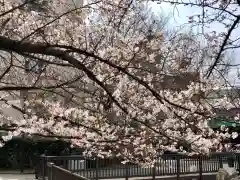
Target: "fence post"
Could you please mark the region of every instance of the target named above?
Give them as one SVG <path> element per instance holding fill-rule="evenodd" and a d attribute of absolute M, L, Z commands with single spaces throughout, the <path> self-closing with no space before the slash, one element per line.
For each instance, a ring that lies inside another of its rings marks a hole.
<path fill-rule="evenodd" d="M 99 164 L 99 159 L 100 158 L 96 157 L 96 180 L 98 180 L 98 176 Z"/>
<path fill-rule="evenodd" d="M 234 167 L 234 163 L 235 159 L 234 160 L 233 154 L 229 154 L 231 155 L 227 158 L 228 162 L 228 166 L 230 167 Z"/>
<path fill-rule="evenodd" d="M 199 157 L 199 176 L 200 174 L 199 180 L 202 180 L 203 168 L 202 170 L 203 166 L 202 168 L 202 162 L 203 158 L 201 154 Z"/>
<path fill-rule="evenodd" d="M 50 162 L 47 163 L 48 172 L 47 170 L 48 174 L 47 173 L 48 180 L 53 180 L 52 170 L 53 168 L 54 163 Z"/>
<path fill-rule="evenodd" d="M 41 164 L 40 168 L 41 166 L 41 172 L 42 174 L 41 173 L 43 180 L 45 180 L 45 176 L 46 164 L 46 159 L 45 161 L 46 156 L 44 155 L 42 155 L 40 156 L 41 160 L 40 162 Z"/>
<path fill-rule="evenodd" d="M 219 158 L 220 168 L 223 168 L 222 156 L 220 154 Z"/>
<path fill-rule="evenodd" d="M 238 169 L 236 170 L 238 171 L 238 175 L 240 175 L 240 155 L 239 157 L 240 154 L 238 152 L 236 155 L 238 167 L 237 165 Z"/>
<path fill-rule="evenodd" d="M 40 156 L 39 157 L 37 153 L 35 153 L 33 157 L 35 172 L 35 179 L 38 179 L 39 175 L 40 172 L 39 171 L 41 170 L 40 166 L 41 168 L 40 163 L 41 163 Z"/>
<path fill-rule="evenodd" d="M 153 177 L 153 180 L 157 179 L 156 178 L 156 163 L 154 162 L 152 170 L 153 174 L 152 173 Z"/>
<path fill-rule="evenodd" d="M 129 170 L 128 163 L 125 164 L 126 169 L 126 173 L 125 180 L 128 180 L 129 176 Z"/>
<path fill-rule="evenodd" d="M 177 164 L 177 180 L 180 180 L 180 169 L 181 165 L 180 167 L 180 161 L 181 157 L 178 155 L 176 156 Z"/>
<path fill-rule="evenodd" d="M 20 161 L 19 165 L 20 163 L 20 172 L 23 173 L 24 169 L 24 148 L 22 140 L 20 144 L 19 143 L 20 148 L 19 146 L 20 151 L 18 155 L 19 156 L 20 155 L 19 159 Z"/>

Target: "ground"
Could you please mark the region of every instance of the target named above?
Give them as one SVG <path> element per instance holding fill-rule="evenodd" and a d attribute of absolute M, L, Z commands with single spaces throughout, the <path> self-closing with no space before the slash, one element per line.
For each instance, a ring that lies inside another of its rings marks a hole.
<path fill-rule="evenodd" d="M 33 174 L 0 174 L 0 180 L 34 180 L 35 175 Z"/>

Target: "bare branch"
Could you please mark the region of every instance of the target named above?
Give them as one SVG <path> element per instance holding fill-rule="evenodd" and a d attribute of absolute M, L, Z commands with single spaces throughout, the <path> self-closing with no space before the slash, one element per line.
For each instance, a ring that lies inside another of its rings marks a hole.
<path fill-rule="evenodd" d="M 214 69 L 217 65 L 222 53 L 223 53 L 225 47 L 232 33 L 232 32 L 239 23 L 240 21 L 240 16 L 238 16 L 234 22 L 231 27 L 228 31 L 228 32 L 224 40 L 218 53 L 212 66 L 211 65 L 206 75 L 207 78 L 209 78 L 212 73 Z"/>

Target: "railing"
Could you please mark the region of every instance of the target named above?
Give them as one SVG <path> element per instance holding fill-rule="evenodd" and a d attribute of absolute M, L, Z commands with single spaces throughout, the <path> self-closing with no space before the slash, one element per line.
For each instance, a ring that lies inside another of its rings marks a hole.
<path fill-rule="evenodd" d="M 72 172 L 55 165 L 54 163 L 49 163 L 47 164 L 48 168 L 48 180 L 88 180 L 88 179 L 77 174 L 73 173 Z"/>
<path fill-rule="evenodd" d="M 239 170 L 240 158 L 240 153 L 216 153 L 209 156 L 200 156 L 188 157 L 190 156 L 171 154 L 165 155 L 158 159 L 153 167 L 142 167 L 138 165 L 132 164 L 121 164 L 119 160 L 113 159 L 101 159 L 97 158 L 93 159 L 86 158 L 82 156 L 40 156 L 38 165 L 36 168 L 36 174 L 43 179 L 47 176 L 48 172 L 47 163 L 51 162 L 60 167 L 87 178 L 92 179 L 120 178 L 127 179 L 131 177 L 144 177 L 151 176 L 153 180 L 157 176 L 176 175 L 179 180 L 180 175 L 189 174 L 193 174 L 198 173 L 200 177 L 205 173 L 216 172 L 225 164 L 227 163 Z"/>

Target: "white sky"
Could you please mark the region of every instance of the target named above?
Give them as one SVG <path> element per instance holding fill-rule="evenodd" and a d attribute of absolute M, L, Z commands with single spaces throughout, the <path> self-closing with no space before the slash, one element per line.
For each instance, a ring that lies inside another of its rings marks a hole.
<path fill-rule="evenodd" d="M 151 7 L 154 12 L 162 12 L 166 15 L 168 15 L 171 17 L 172 17 L 169 23 L 170 25 L 170 27 L 180 27 L 180 26 L 185 24 L 186 26 L 190 28 L 190 26 L 186 24 L 188 24 L 188 17 L 194 15 L 201 13 L 201 11 L 199 8 L 187 6 L 177 6 L 177 8 L 175 8 L 169 4 L 163 3 L 162 4 L 152 3 L 152 5 Z M 220 24 L 218 24 L 214 23 L 216 24 L 211 24 L 209 29 L 205 31 L 207 31 L 212 32 L 210 31 L 223 32 L 227 30 Z M 234 80 L 238 79 L 237 78 L 237 68 L 234 68 L 229 74 L 229 79 L 234 85 L 236 82 L 236 85 L 240 86 L 240 80 L 239 80 L 234 83 Z M 237 58 L 240 54 L 240 50 L 235 51 L 234 53 L 233 51 L 234 62 L 232 63 L 236 64 L 240 64 L 240 57 L 239 59 Z M 235 38 L 240 37 L 240 28 L 237 32 L 236 30 L 232 35 L 232 38 L 237 39 Z M 195 28 L 194 31 L 197 32 L 202 29 Z M 239 67 L 239 72 L 240 70 L 240 65 Z"/>

